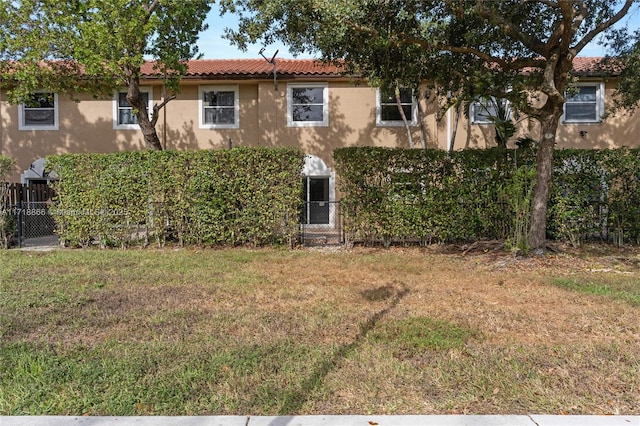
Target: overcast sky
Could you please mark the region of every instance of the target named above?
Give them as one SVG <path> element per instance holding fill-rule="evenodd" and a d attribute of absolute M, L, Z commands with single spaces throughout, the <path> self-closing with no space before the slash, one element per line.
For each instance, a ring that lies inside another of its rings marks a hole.
<path fill-rule="evenodd" d="M 208 30 L 201 34 L 199 44 L 198 42 L 199 50 L 205 59 L 215 59 L 260 58 L 259 52 L 262 45 L 250 46 L 245 53 L 231 45 L 227 40 L 222 38 L 225 28 L 237 29 L 237 20 L 234 15 L 226 15 L 220 18 L 217 5 L 214 5 L 207 19 L 207 22 L 209 26 Z M 279 44 L 266 47 L 264 55 L 270 58 L 279 49 L 277 58 L 293 58 L 293 56 L 284 45 Z M 636 7 L 632 13 L 622 20 L 622 25 L 626 24 L 631 28 L 636 29 L 640 28 L 640 10 Z M 605 53 L 602 47 L 593 42 L 581 52 L 579 56 L 604 56 Z M 298 58 L 310 58 L 310 55 L 305 55 Z"/>

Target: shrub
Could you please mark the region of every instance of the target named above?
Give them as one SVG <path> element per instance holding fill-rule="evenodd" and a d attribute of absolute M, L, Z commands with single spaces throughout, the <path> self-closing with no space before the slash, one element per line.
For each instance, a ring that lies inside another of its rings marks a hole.
<path fill-rule="evenodd" d="M 343 194 L 344 228 L 349 240 L 389 244 L 394 241 L 444 242 L 489 239 L 506 240 L 513 248 L 524 249 L 535 178 L 535 143 L 531 148 L 470 150 L 449 153 L 439 150 L 417 150 L 356 147 L 337 149 L 334 155 L 340 190 Z M 613 239 L 618 242 L 640 242 L 640 150 L 620 149 L 616 150 L 557 150 L 554 160 L 554 175 L 549 203 L 548 229 L 550 238 L 578 245 L 587 238 Z"/>
<path fill-rule="evenodd" d="M 148 244 L 152 238 L 161 246 L 169 239 L 182 244 L 231 245 L 248 244 L 258 245 L 291 242 L 297 231 L 299 200 L 304 154 L 299 149 L 236 148 L 231 150 L 205 151 L 153 151 L 106 154 L 66 154 L 47 158 L 47 167 L 56 171 L 60 179 L 55 185 L 57 193 L 56 206 L 52 211 L 56 219 L 61 240 L 72 246 L 84 246 L 98 242 L 102 247 L 113 246 L 125 247 L 140 241 Z"/>

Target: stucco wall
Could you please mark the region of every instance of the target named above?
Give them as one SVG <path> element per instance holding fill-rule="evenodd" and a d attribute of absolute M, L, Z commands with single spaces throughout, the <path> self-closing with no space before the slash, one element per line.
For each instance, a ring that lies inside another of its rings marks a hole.
<path fill-rule="evenodd" d="M 361 83 L 337 79 L 329 81 L 329 118 L 327 126 L 313 127 L 287 127 L 287 81 L 279 80 L 277 90 L 272 80 L 257 81 L 253 80 L 225 81 L 185 80 L 180 94 L 168 104 L 158 119 L 158 135 L 168 149 L 218 149 L 228 147 L 230 141 L 233 146 L 298 146 L 307 153 L 318 156 L 331 168 L 333 163 L 332 154 L 337 147 L 359 146 L 409 147 L 405 127 L 377 127 L 376 122 L 376 90 Z M 113 99 L 97 100 L 88 95 L 81 95 L 78 103 L 60 94 L 59 99 L 59 130 L 53 131 L 18 130 L 18 107 L 7 103 L 3 93 L 0 102 L 0 154 L 14 158 L 17 162 L 13 180 L 35 160 L 47 155 L 69 152 L 108 152 L 145 149 L 140 130 L 115 130 L 113 124 Z M 558 148 L 611 148 L 623 146 L 639 146 L 640 119 L 619 113 L 598 124 L 561 124 L 558 133 Z M 237 85 L 239 89 L 239 129 L 213 129 L 199 128 L 199 85 Z M 437 106 L 433 102 L 423 104 L 426 114 L 424 122 L 426 144 L 430 148 L 447 149 L 453 129 L 453 113 L 446 114 L 442 120 L 436 121 Z M 495 145 L 493 126 L 472 124 L 462 115 L 458 124 L 455 149 L 482 148 Z M 519 135 L 527 134 L 539 139 L 539 126 L 526 120 L 519 124 Z M 605 106 L 609 105 L 615 86 L 613 82 L 606 82 Z M 420 126 L 413 126 L 412 133 L 415 146 L 420 148 Z M 153 102 L 162 100 L 162 88 L 157 84 L 153 89 Z"/>
<path fill-rule="evenodd" d="M 601 149 L 627 147 L 640 147 L 640 116 L 624 111 L 617 111 L 613 114 L 610 110 L 616 86 L 614 81 L 605 79 L 604 84 L 605 89 L 604 104 L 606 115 L 603 121 L 599 123 L 585 123 L 581 124 L 560 122 L 556 139 L 556 148 Z M 492 124 L 472 124 L 462 116 L 459 125 L 455 145 L 456 149 L 475 147 L 480 148 L 495 146 L 494 140 L 495 134 Z M 540 139 L 540 127 L 538 123 L 532 120 L 524 119 L 518 123 L 518 133 L 511 141 L 511 145 L 518 136 L 528 135 L 536 139 Z M 584 82 L 602 82 L 602 79 L 585 79 Z"/>

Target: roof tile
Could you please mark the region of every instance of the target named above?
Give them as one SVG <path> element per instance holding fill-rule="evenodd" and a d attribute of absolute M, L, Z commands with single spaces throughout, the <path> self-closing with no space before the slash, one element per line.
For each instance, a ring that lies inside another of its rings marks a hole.
<path fill-rule="evenodd" d="M 188 70 L 186 77 L 198 78 L 268 78 L 273 75 L 273 65 L 264 59 L 205 59 L 188 61 Z M 277 76 L 292 77 L 338 77 L 342 75 L 343 68 L 338 65 L 326 63 L 312 59 L 275 59 Z M 573 70 L 575 74 L 585 76 L 618 75 L 621 69 L 615 62 L 599 57 L 575 57 L 573 63 Z M 146 62 L 142 68 L 142 76 L 149 78 L 159 76 L 159 72 L 153 69 L 153 62 Z"/>
<path fill-rule="evenodd" d="M 619 75 L 623 68 L 621 63 L 615 58 L 593 57 L 576 57 L 573 61 L 573 72 L 578 75 L 595 76 L 600 76 L 604 75 L 613 76 Z"/>
<path fill-rule="evenodd" d="M 263 59 L 205 59 L 188 61 L 188 70 L 186 77 L 267 77 L 273 74 L 273 65 Z M 304 76 L 341 76 L 341 67 L 332 64 L 328 64 L 312 59 L 275 59 L 277 75 Z M 150 77 L 159 74 L 153 68 L 153 62 L 147 62 L 142 66 L 142 75 Z"/>

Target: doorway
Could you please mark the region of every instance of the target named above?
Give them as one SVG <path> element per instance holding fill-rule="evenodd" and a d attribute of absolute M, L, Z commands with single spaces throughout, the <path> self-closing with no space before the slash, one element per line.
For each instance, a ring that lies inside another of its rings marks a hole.
<path fill-rule="evenodd" d="M 303 195 L 304 207 L 302 213 L 301 223 L 304 225 L 326 225 L 330 224 L 330 204 L 329 177 L 315 177 L 309 176 L 303 178 Z"/>
<path fill-rule="evenodd" d="M 300 215 L 301 241 L 303 245 L 332 245 L 341 244 L 343 240 L 342 236 L 340 218 L 340 202 L 336 200 L 335 187 L 335 174 L 331 168 L 327 167 L 322 159 L 313 155 L 307 155 L 302 173 L 302 194 L 301 198 L 302 204 Z"/>

